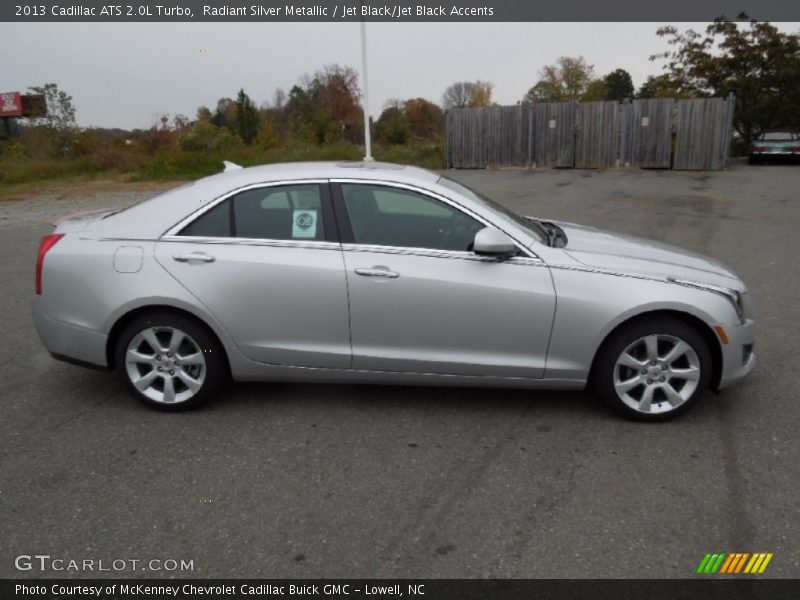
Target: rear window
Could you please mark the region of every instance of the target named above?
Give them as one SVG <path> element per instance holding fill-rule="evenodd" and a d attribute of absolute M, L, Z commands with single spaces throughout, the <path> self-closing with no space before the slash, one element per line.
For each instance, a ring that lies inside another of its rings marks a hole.
<path fill-rule="evenodd" d="M 760 135 L 758 139 L 764 141 L 792 141 L 797 139 L 797 135 L 792 132 L 766 132 Z"/>

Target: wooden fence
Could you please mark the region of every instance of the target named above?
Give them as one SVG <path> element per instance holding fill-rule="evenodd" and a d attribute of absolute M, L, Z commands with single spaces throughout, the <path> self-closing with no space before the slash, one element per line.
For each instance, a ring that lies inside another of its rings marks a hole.
<path fill-rule="evenodd" d="M 576 103 L 545 103 L 504 107 L 452 109 L 446 113 L 446 161 L 449 168 L 549 167 L 586 169 L 620 166 L 661 169 L 702 170 L 722 169 L 728 164 L 733 114 L 733 97 L 684 100 L 664 99 L 636 100 L 632 103 L 602 102 Z"/>

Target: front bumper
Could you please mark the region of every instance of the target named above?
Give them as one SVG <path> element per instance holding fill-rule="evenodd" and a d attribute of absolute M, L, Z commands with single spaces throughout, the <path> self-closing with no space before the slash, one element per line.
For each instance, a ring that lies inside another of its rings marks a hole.
<path fill-rule="evenodd" d="M 754 323 L 753 319 L 747 319 L 744 324 L 724 325 L 729 340 L 729 344 L 721 344 L 722 358 L 722 366 L 719 383 L 717 389 L 721 390 L 738 382 L 745 378 L 754 368 L 756 359 L 754 351 Z"/>
<path fill-rule="evenodd" d="M 109 368 L 106 354 L 107 336 L 95 331 L 54 320 L 44 314 L 40 297 L 35 297 L 33 304 L 33 318 L 36 330 L 46 349 L 57 359 L 102 368 Z"/>

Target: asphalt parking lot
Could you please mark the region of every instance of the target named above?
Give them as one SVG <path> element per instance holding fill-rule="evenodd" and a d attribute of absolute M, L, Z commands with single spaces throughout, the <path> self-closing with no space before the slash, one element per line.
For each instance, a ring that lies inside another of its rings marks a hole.
<path fill-rule="evenodd" d="M 800 578 L 800 345 L 797 326 L 800 321 L 800 168 L 736 165 L 726 172 L 694 173 L 647 171 L 457 171 L 450 174 L 521 213 L 599 226 L 677 244 L 711 255 L 735 269 L 749 285 L 757 310 L 756 370 L 745 383 L 705 400 L 679 420 L 654 426 L 627 422 L 601 408 L 590 393 L 284 384 L 237 384 L 204 410 L 183 414 L 164 414 L 145 409 L 110 375 L 53 361 L 36 338 L 30 314 L 38 240 L 54 218 L 71 212 L 128 204 L 152 195 L 142 190 L 64 192 L 0 203 L 0 311 L 4 341 L 0 349 L 0 577 L 99 575 L 16 570 L 13 558 L 26 553 L 69 559 L 193 559 L 194 571 L 111 573 L 128 577 L 591 577 L 596 578 L 691 577 L 706 552 L 773 552 L 766 576 Z"/>

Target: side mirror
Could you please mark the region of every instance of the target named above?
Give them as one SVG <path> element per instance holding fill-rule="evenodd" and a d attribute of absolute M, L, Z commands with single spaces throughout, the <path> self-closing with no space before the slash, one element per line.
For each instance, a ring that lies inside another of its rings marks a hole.
<path fill-rule="evenodd" d="M 473 244 L 473 252 L 478 255 L 485 256 L 491 256 L 499 258 L 504 258 L 516 255 L 518 250 L 516 245 L 510 237 L 498 229 L 491 227 L 485 227 L 476 233 Z"/>

